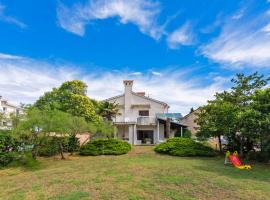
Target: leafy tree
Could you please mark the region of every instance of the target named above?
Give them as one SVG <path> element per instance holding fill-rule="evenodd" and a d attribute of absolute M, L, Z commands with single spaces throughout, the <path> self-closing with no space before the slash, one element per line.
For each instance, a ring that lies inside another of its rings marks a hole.
<path fill-rule="evenodd" d="M 223 102 L 219 100 L 212 100 L 214 101 L 209 101 L 208 105 L 201 107 L 201 111 L 198 115 L 197 123 L 200 127 L 200 132 L 196 135 L 200 138 L 204 138 L 203 139 L 211 137 L 217 137 L 218 139 L 220 152 L 222 152 L 221 136 L 226 135 L 229 139 L 230 134 L 234 129 L 234 125 L 236 118 L 236 111 L 232 104 L 228 102 Z"/>
<path fill-rule="evenodd" d="M 260 141 L 261 151 L 268 151 L 270 154 L 270 88 L 268 88 L 261 90 L 257 90 L 254 95 L 252 104 L 254 120 L 252 125 L 253 127 L 259 134 Z"/>
<path fill-rule="evenodd" d="M 222 135 L 226 136 L 229 142 L 229 146 L 233 149 L 239 150 L 241 156 L 246 152 L 248 152 L 253 149 L 255 143 L 260 131 L 256 124 L 261 124 L 257 120 L 258 111 L 254 110 L 253 104 L 255 92 L 267 85 L 269 78 L 264 78 L 264 76 L 257 73 L 255 73 L 248 76 L 246 76 L 243 74 L 237 74 L 236 77 L 232 80 L 233 86 L 230 91 L 225 91 L 221 93 L 218 93 L 214 96 L 216 97 L 213 101 L 209 101 L 207 105 L 202 108 L 201 113 L 198 114 L 198 119 L 197 121 L 200 126 L 199 136 L 204 137 L 212 137 L 210 136 L 219 137 Z"/>
<path fill-rule="evenodd" d="M 54 110 L 56 109 L 61 111 L 66 112 L 72 115 L 80 117 L 84 117 L 87 121 L 97 123 L 102 119 L 96 114 L 94 106 L 90 98 L 86 96 L 87 87 L 86 84 L 78 80 L 70 81 L 65 82 L 58 88 L 53 88 L 53 91 L 47 92 L 36 102 L 34 106 L 40 109 L 44 110 Z"/>

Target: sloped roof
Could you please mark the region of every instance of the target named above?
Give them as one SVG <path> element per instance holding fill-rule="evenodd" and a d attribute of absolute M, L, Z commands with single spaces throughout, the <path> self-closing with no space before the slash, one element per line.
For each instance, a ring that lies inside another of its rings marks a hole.
<path fill-rule="evenodd" d="M 132 92 L 132 94 L 138 97 L 143 98 L 148 100 L 153 101 L 155 102 L 163 105 L 168 107 L 170 106 L 166 103 L 152 98 L 145 96 L 140 95 L 134 92 Z M 104 100 L 102 101 L 108 101 L 119 98 L 125 95 L 123 93 L 122 95 L 118 95 Z"/>

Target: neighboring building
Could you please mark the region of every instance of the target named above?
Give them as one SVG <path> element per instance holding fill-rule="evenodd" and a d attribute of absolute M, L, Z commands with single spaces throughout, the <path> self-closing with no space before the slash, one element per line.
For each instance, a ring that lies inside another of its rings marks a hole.
<path fill-rule="evenodd" d="M 187 126 L 187 129 L 191 131 L 193 139 L 194 138 L 196 138 L 196 135 L 199 130 L 200 126 L 196 123 L 196 119 L 198 118 L 197 114 L 201 112 L 200 106 L 199 108 L 188 114 L 181 119 L 180 122 L 181 123 Z M 208 144 L 217 150 L 219 145 L 218 140 L 218 138 L 214 137 L 210 137 L 207 142 L 208 142 Z M 223 145 L 227 143 L 226 139 L 222 136 L 221 138 L 222 142 L 222 146 Z"/>
<path fill-rule="evenodd" d="M 192 112 L 191 112 L 183 117 L 180 121 L 180 122 L 188 127 L 187 129 L 190 130 L 193 137 L 196 137 L 196 134 L 199 130 L 199 126 L 196 122 L 197 117 L 198 119 L 197 115 L 200 111 L 200 108 L 197 109 Z"/>
<path fill-rule="evenodd" d="M 2 119 L 0 119 L 0 129 L 11 129 L 12 125 L 12 123 L 10 119 L 10 115 L 13 114 L 17 115 L 19 112 L 19 108 L 16 106 L 9 103 L 7 103 L 9 102 L 1 97 L 3 96 L 0 96 L 0 112 L 2 116 Z"/>
<path fill-rule="evenodd" d="M 180 129 L 182 131 L 186 126 L 179 123 L 179 121 L 173 119 L 172 114 L 168 113 L 169 108 L 168 104 L 145 96 L 145 92 L 138 92 L 136 93 L 132 91 L 133 81 L 131 80 L 124 80 L 124 94 L 117 96 L 104 100 L 111 103 L 115 103 L 119 105 L 119 114 L 113 120 L 114 124 L 117 128 L 116 137 L 127 141 L 132 144 L 136 145 L 145 144 L 143 143 L 152 144 L 157 144 L 163 141 L 167 138 L 174 137 L 175 132 Z M 182 116 L 180 115 L 174 114 L 177 116 Z"/>

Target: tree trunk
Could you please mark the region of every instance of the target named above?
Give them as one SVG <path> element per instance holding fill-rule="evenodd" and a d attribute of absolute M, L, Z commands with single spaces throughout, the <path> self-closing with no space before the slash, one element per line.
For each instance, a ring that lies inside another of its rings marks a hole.
<path fill-rule="evenodd" d="M 221 136 L 219 134 L 218 136 L 219 150 L 221 154 L 222 152 L 222 147 L 221 140 Z"/>
<path fill-rule="evenodd" d="M 35 161 L 37 157 L 37 148 L 35 144 L 34 146 L 31 153 L 32 153 L 32 157 Z"/>
<path fill-rule="evenodd" d="M 243 139 L 241 135 L 240 138 L 240 149 L 239 156 L 242 157 L 243 157 Z"/>
<path fill-rule="evenodd" d="M 61 140 L 59 143 L 59 148 L 62 161 L 63 160 L 65 159 L 63 152 L 63 148 Z"/>

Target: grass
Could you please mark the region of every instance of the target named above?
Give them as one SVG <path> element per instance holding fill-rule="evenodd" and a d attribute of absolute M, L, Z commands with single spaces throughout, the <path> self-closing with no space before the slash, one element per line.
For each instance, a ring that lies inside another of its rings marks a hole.
<path fill-rule="evenodd" d="M 264 200 L 270 198 L 270 167 L 266 165 L 255 165 L 251 171 L 244 171 L 228 166 L 223 166 L 223 158 L 185 158 L 160 155 L 153 152 L 153 147 L 147 147 L 135 147 L 128 155 L 116 156 L 83 157 L 75 156 L 70 157 L 66 160 L 61 160 L 54 158 L 39 158 L 40 165 L 38 169 L 27 170 L 23 168 L 9 168 L 0 170 L 0 199 L 6 200 L 11 199 L 17 200 L 25 199 L 30 200 L 35 199 L 67 200 L 90 199 L 128 199 L 132 200 L 143 199 L 215 199 L 260 199 Z"/>

